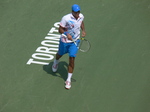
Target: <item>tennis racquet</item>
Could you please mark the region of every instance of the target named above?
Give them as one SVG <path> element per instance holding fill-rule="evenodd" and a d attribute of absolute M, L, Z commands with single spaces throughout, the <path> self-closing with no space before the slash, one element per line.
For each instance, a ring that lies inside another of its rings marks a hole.
<path fill-rule="evenodd" d="M 74 40 L 72 40 L 78 48 L 80 51 L 85 52 L 89 51 L 91 47 L 91 46 L 90 42 L 86 39 L 82 37 L 78 39 L 80 39 L 80 44 L 78 46 Z"/>
<path fill-rule="evenodd" d="M 90 42 L 86 39 L 82 37 L 78 38 L 80 39 L 80 44 L 78 45 L 75 40 L 72 40 L 78 49 L 82 52 L 86 52 L 90 50 L 91 46 Z M 62 34 L 62 36 L 67 37 L 66 35 Z"/>

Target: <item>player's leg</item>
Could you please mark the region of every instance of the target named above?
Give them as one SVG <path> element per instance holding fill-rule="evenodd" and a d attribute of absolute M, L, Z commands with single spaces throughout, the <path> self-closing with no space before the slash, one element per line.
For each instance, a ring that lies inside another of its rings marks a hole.
<path fill-rule="evenodd" d="M 63 55 L 59 55 L 57 52 L 56 57 L 54 60 L 52 67 L 52 71 L 55 72 L 58 70 L 58 66 L 59 60 L 62 56 Z"/>
<path fill-rule="evenodd" d="M 73 74 L 74 68 L 75 57 L 69 57 L 69 61 L 68 70 L 68 75 L 67 79 L 65 83 L 66 84 L 65 87 L 66 89 L 70 89 L 71 87 L 71 78 Z"/>
<path fill-rule="evenodd" d="M 59 48 L 59 49 L 55 57 L 52 67 L 52 71 L 55 72 L 57 71 L 58 67 L 59 59 L 67 52 L 66 47 L 66 43 L 64 43 L 60 41 Z"/>
<path fill-rule="evenodd" d="M 65 83 L 66 84 L 65 87 L 66 89 L 70 89 L 71 87 L 71 78 L 73 74 L 75 63 L 75 58 L 78 51 L 78 49 L 76 45 L 74 43 L 70 43 L 70 46 L 68 51 L 69 55 L 69 60 L 68 71 L 68 75 L 67 79 Z"/>
<path fill-rule="evenodd" d="M 74 69 L 75 57 L 69 57 L 69 61 L 68 70 L 68 76 L 67 81 L 71 82 L 71 79 Z"/>
<path fill-rule="evenodd" d="M 74 67 L 75 57 L 69 57 L 69 62 L 68 69 L 68 73 L 73 73 Z"/>

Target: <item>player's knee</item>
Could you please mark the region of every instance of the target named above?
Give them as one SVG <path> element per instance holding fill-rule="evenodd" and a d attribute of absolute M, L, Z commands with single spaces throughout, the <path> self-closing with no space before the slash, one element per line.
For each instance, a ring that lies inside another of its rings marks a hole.
<path fill-rule="evenodd" d="M 76 56 L 76 54 L 70 54 L 69 57 L 71 58 L 75 58 Z"/>
<path fill-rule="evenodd" d="M 74 64 L 75 57 L 69 57 L 69 64 Z"/>

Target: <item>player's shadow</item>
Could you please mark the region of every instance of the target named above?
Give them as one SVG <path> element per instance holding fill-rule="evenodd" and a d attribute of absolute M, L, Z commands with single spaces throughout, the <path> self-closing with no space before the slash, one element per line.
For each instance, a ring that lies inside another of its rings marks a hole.
<path fill-rule="evenodd" d="M 59 66 L 57 71 L 55 74 L 52 70 L 52 66 L 53 62 L 51 62 L 47 65 L 45 65 L 43 66 L 43 70 L 47 72 L 49 74 L 53 76 L 55 76 L 61 78 L 65 81 L 66 81 L 68 73 L 67 66 L 68 68 L 68 64 L 66 62 L 62 61 L 63 62 L 59 62 Z M 71 80 L 72 82 L 76 82 L 76 80 L 72 78 Z"/>

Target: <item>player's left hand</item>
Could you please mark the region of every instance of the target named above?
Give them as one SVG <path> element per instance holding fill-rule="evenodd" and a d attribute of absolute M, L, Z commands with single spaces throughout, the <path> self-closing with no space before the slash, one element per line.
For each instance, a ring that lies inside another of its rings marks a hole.
<path fill-rule="evenodd" d="M 82 31 L 82 37 L 85 37 L 86 36 L 86 32 L 84 31 Z"/>

